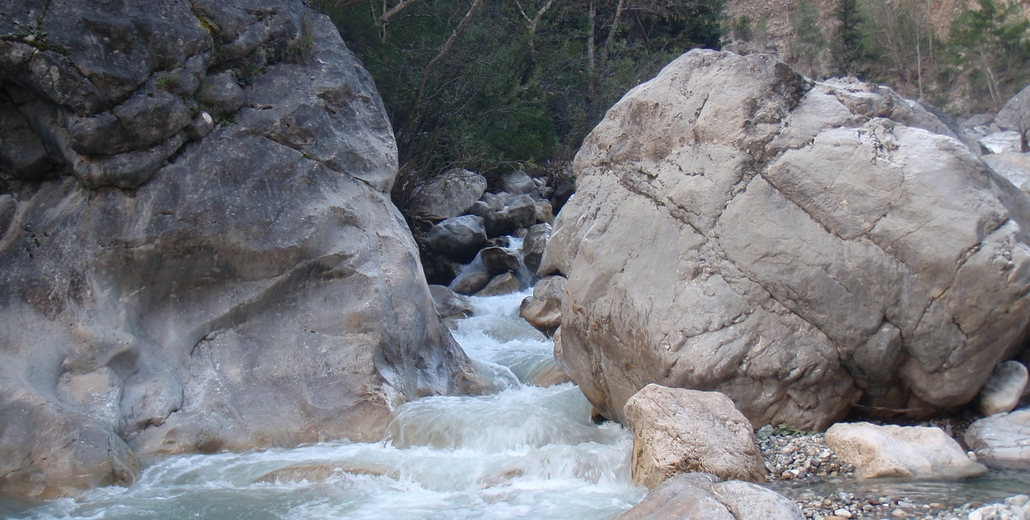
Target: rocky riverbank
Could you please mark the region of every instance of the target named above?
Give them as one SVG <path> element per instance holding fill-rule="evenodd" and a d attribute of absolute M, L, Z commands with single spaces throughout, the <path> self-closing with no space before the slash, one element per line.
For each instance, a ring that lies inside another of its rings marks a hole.
<path fill-rule="evenodd" d="M 807 518 L 828 520 L 857 518 L 868 519 L 958 519 L 1029 518 L 1027 495 L 1015 495 L 1003 500 L 972 497 L 970 492 L 948 493 L 946 488 L 955 487 L 953 482 L 931 482 L 924 485 L 889 479 L 870 481 L 857 481 L 854 466 L 839 459 L 824 439 L 826 434 L 765 425 L 757 431 L 758 444 L 769 472 L 766 485 L 794 501 Z M 926 421 L 917 425 L 938 427 L 960 443 L 966 430 L 976 417 L 971 411 Z"/>

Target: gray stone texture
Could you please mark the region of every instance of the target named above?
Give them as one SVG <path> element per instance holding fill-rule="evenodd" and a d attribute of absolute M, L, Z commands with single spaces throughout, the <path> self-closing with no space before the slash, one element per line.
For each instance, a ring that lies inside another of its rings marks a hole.
<path fill-rule="evenodd" d="M 1030 256 L 1026 227 L 1030 213 L 1026 197 L 985 165 L 938 117 L 886 88 L 854 82 L 810 83 L 773 57 L 694 50 L 671 63 L 656 78 L 631 90 L 590 134 L 576 158 L 577 192 L 559 214 L 538 274 L 563 273 L 568 279 L 563 305 L 561 364 L 601 414 L 622 421 L 625 400 L 649 383 L 724 392 L 754 424 L 784 424 L 803 429 L 824 429 L 846 415 L 854 404 L 921 414 L 961 405 L 973 400 L 997 363 L 1016 354 L 1027 327 Z"/>
<path fill-rule="evenodd" d="M 1025 365 L 1015 360 L 1009 360 L 997 366 L 980 392 L 979 399 L 979 408 L 984 417 L 999 413 L 1011 412 L 1018 405 L 1027 387 L 1028 379 L 1028 371 Z"/>
<path fill-rule="evenodd" d="M 487 238 L 483 218 L 475 215 L 463 215 L 444 220 L 432 227 L 426 237 L 426 243 L 429 248 L 458 260 L 467 262 L 473 259 L 479 251 L 487 242 Z"/>
<path fill-rule="evenodd" d="M 1002 413 L 979 419 L 970 426 L 965 433 L 964 440 L 976 455 L 978 460 L 991 467 L 1024 470 L 1030 470 L 1030 408 L 1024 408 L 1008 413 Z"/>
<path fill-rule="evenodd" d="M 936 478 L 966 478 L 986 472 L 986 467 L 969 458 L 960 445 L 940 428 L 932 427 L 886 425 L 882 426 L 864 422 L 854 423 L 837 423 L 828 429 L 825 436 L 826 443 L 844 461 L 855 466 L 855 475 L 860 478 L 894 477 L 931 479 Z"/>
<path fill-rule="evenodd" d="M 467 170 L 459 169 L 452 169 L 439 176 L 432 179 L 419 186 L 414 193 L 409 208 L 409 213 L 416 218 L 445 219 L 459 216 L 469 211 L 473 204 L 482 197 L 487 187 L 487 180 L 483 176 Z"/>
<path fill-rule="evenodd" d="M 398 162 L 391 128 L 371 77 L 344 45 L 331 21 L 294 0 L 199 0 L 192 2 L 61 0 L 14 0 L 0 23 L 0 120 L 4 150 L 0 157 L 0 471 L 0 490 L 40 497 L 66 495 L 91 486 L 132 483 L 140 469 L 138 456 L 296 445 L 332 439 L 377 440 L 384 434 L 391 404 L 424 395 L 476 391 L 472 365 L 436 315 L 410 231 L 389 197 Z M 256 62 L 265 69 L 244 87 L 251 105 L 237 111 L 234 123 L 188 134 L 184 130 L 197 116 L 193 95 L 209 69 L 242 71 Z M 270 58 L 306 41 L 307 60 L 277 61 Z M 227 44 L 214 53 L 211 33 Z M 38 33 L 47 35 L 45 45 L 30 45 Z M 9 152 L 9 139 L 26 147 Z"/>
<path fill-rule="evenodd" d="M 704 473 L 679 474 L 667 480 L 653 490 L 638 504 L 620 516 L 618 520 L 801 520 L 805 517 L 794 502 L 778 493 L 749 482 L 735 481 L 720 482 L 717 476 Z"/>
<path fill-rule="evenodd" d="M 632 474 L 636 483 L 652 489 L 671 476 L 684 472 L 710 473 L 724 479 L 735 480 L 763 481 L 767 472 L 751 424 L 735 407 L 730 399 L 718 392 L 706 392 L 649 384 L 629 399 L 624 409 L 627 425 L 634 433 Z"/>

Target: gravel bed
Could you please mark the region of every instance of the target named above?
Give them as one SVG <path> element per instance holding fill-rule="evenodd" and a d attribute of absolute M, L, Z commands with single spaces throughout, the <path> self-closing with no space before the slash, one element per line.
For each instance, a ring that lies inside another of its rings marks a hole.
<path fill-rule="evenodd" d="M 1005 504 L 985 504 L 981 502 L 965 502 L 958 498 L 950 496 L 946 489 L 929 486 L 922 492 L 900 493 L 893 490 L 889 480 L 880 485 L 875 482 L 857 480 L 854 476 L 854 467 L 840 460 L 826 444 L 822 433 L 805 432 L 768 425 L 758 430 L 756 436 L 769 473 L 767 479 L 769 487 L 795 501 L 807 518 L 815 520 L 860 519 L 899 519 L 956 520 L 1030 519 L 1030 504 L 1017 497 L 1009 498 Z M 956 416 L 933 419 L 915 425 L 940 427 L 964 446 L 961 437 L 976 416 L 965 413 Z"/>

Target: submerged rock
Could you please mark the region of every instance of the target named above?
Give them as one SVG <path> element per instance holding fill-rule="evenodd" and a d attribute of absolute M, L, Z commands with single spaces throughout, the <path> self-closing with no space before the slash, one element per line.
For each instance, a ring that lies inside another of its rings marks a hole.
<path fill-rule="evenodd" d="M 879 425 L 868 423 L 837 423 L 826 431 L 825 441 L 844 462 L 855 465 L 855 474 L 860 478 L 893 477 L 932 478 L 963 478 L 982 474 L 987 470 L 984 466 L 970 459 L 958 443 L 941 429 L 934 427 Z"/>
<path fill-rule="evenodd" d="M 1027 197 L 989 169 L 940 118 L 886 88 L 854 82 L 811 83 L 771 56 L 694 50 L 673 61 L 656 78 L 631 90 L 585 140 L 574 164 L 578 190 L 558 216 L 538 274 L 561 273 L 569 278 L 562 306 L 563 346 L 559 361 L 602 415 L 622 421 L 625 400 L 647 384 L 722 391 L 756 424 L 784 424 L 801 429 L 824 429 L 846 415 L 855 403 L 919 415 L 964 404 L 974 399 L 997 362 L 1015 356 L 1030 316 L 1030 246 L 1026 226 L 1030 219 Z"/>
<path fill-rule="evenodd" d="M 628 427 L 634 432 L 633 459 L 633 474 L 635 483 L 653 488 L 676 473 L 689 472 L 710 473 L 724 479 L 762 481 L 767 473 L 750 423 L 724 394 L 664 387 L 650 383 L 627 401 L 624 413 Z"/>
<path fill-rule="evenodd" d="M 717 476 L 701 473 L 678 475 L 670 478 L 654 489 L 638 504 L 619 517 L 620 520 L 801 520 L 805 518 L 796 504 L 782 495 L 752 483 L 737 481 L 720 482 Z"/>
<path fill-rule="evenodd" d="M 32 153 L 6 157 L 0 167 L 16 169 L 16 177 L 48 180 L 23 184 L 4 175 L 0 191 L 0 346 L 0 491 L 48 497 L 100 485 L 132 483 L 139 470 L 137 455 L 248 449 L 347 438 L 357 441 L 382 438 L 393 402 L 423 395 L 475 391 L 472 365 L 435 314 L 411 234 L 389 195 L 396 171 L 396 148 L 386 114 L 371 79 L 328 20 L 295 0 L 242 1 L 230 9 L 211 1 L 186 3 L 57 1 L 28 23 L 49 39 L 22 55 L 5 51 L 29 34 L 3 34 L 0 52 L 1 85 L 29 126 L 18 121 L 5 104 L 0 122 L 12 121 L 23 139 L 28 127 L 45 146 L 51 168 Z M 244 90 L 249 103 L 208 135 L 184 145 L 198 86 L 209 70 L 241 72 L 258 63 Z M 293 55 L 306 59 L 276 61 L 266 57 Z M 57 72 L 40 76 L 36 61 Z M 208 26 L 225 45 L 215 49 Z"/>

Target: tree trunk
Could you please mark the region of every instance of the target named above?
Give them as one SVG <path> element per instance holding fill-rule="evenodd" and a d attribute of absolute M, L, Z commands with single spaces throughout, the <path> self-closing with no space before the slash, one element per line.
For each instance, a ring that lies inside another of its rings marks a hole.
<path fill-rule="evenodd" d="M 611 47 L 620 19 L 623 9 L 625 0 L 619 0 L 614 18 L 606 40 L 604 49 L 605 51 L 604 60 L 606 61 L 610 57 Z"/>

